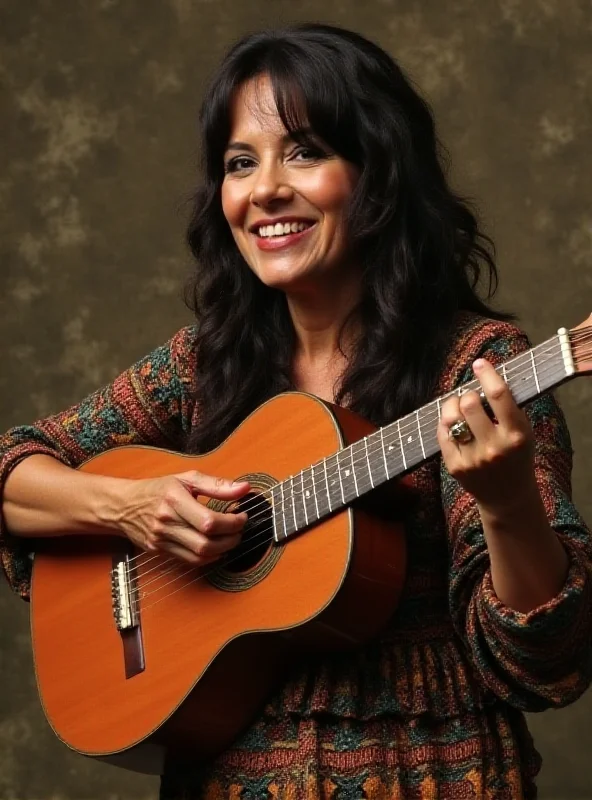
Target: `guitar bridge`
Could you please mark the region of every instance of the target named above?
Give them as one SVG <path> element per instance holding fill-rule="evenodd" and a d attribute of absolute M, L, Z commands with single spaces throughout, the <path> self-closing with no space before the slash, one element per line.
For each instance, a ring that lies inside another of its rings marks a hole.
<path fill-rule="evenodd" d="M 130 563 L 129 555 L 126 555 L 117 559 L 111 573 L 111 591 L 113 612 L 117 629 L 123 631 L 135 628 L 139 625 L 139 598 L 137 586 L 137 576 L 135 566 Z"/>

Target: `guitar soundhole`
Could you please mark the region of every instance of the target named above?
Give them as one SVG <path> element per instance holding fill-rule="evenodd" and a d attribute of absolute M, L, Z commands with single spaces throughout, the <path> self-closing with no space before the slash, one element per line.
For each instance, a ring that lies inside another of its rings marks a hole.
<path fill-rule="evenodd" d="M 249 518 L 243 530 L 241 543 L 224 557 L 214 569 L 208 572 L 207 580 L 223 591 L 239 592 L 250 588 L 265 578 L 275 566 L 282 554 L 283 548 L 275 543 L 273 536 L 273 521 L 272 510 L 269 500 L 270 490 L 276 481 L 269 475 L 258 473 L 241 476 L 241 478 L 248 480 L 254 490 L 239 501 L 230 503 L 226 501 L 212 500 L 207 505 L 218 511 L 246 511 Z"/>
<path fill-rule="evenodd" d="M 273 528 L 271 507 L 267 501 L 261 499 L 261 495 L 250 493 L 240 500 L 237 511 L 246 511 L 249 515 L 249 520 L 244 529 L 240 545 L 230 552 L 223 563 L 224 568 L 232 573 L 242 573 L 250 570 L 257 566 L 268 552 L 273 542 Z"/>

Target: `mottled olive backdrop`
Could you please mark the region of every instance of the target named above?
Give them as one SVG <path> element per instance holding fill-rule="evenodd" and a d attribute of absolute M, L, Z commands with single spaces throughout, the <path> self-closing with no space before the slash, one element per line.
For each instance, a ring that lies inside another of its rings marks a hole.
<path fill-rule="evenodd" d="M 183 245 L 185 202 L 195 180 L 195 118 L 203 82 L 229 44 L 247 30 L 283 21 L 312 19 L 336 22 L 368 34 L 396 56 L 433 102 L 443 139 L 451 152 L 453 184 L 478 200 L 487 228 L 497 241 L 502 280 L 500 303 L 514 308 L 535 341 L 552 334 L 559 325 L 575 325 L 592 310 L 592 12 L 589 0 L 305 0 L 241 0 L 0 0 L 0 354 L 0 429 L 55 411 L 83 396 L 161 342 L 190 318 L 179 297 L 189 261 Z M 68 752 L 54 739 L 40 711 L 32 673 L 27 610 L 2 584 L 0 596 L 0 800 L 147 800 L 156 796 L 156 780 L 93 763 Z M 530 719 L 546 761 L 541 778 L 542 798 L 592 798 L 592 693 L 573 707 Z M 582 379 L 560 390 L 576 449 L 575 494 L 587 519 L 592 522 L 592 421 L 590 409 L 592 382 Z"/>

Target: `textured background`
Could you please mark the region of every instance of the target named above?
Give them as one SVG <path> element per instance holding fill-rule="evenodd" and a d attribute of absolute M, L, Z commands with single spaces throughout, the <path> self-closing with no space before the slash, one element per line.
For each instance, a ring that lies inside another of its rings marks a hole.
<path fill-rule="evenodd" d="M 559 325 L 575 325 L 592 310 L 592 153 L 592 9 L 589 0 L 432 0 L 326 0 L 322 3 L 248 0 L 67 0 L 0 0 L 0 95 L 2 127 L 0 153 L 0 429 L 61 409 L 106 381 L 189 320 L 179 295 L 189 262 L 183 244 L 185 201 L 195 181 L 195 116 L 204 80 L 233 39 L 249 30 L 282 21 L 320 19 L 352 27 L 375 39 L 397 57 L 433 102 L 443 139 L 451 153 L 454 186 L 478 200 L 487 228 L 497 242 L 502 281 L 500 304 L 515 310 L 534 341 L 550 336 Z M 55 741 L 40 712 L 32 675 L 27 608 L 0 585 L 0 800 L 150 800 L 156 797 L 156 781 L 95 763 L 69 753 Z M 545 760 L 541 781 L 543 799 L 592 799 L 591 693 L 572 708 L 530 719 Z M 592 397 L 592 381 L 580 380 L 560 390 L 576 448 L 575 498 L 591 523 L 592 423 L 586 413 Z"/>

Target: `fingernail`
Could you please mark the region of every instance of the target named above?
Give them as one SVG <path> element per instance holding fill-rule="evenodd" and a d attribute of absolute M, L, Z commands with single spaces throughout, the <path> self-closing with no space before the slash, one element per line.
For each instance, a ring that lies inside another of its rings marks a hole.
<path fill-rule="evenodd" d="M 478 370 L 483 367 L 485 363 L 483 359 L 476 359 L 473 364 L 473 368 Z"/>

